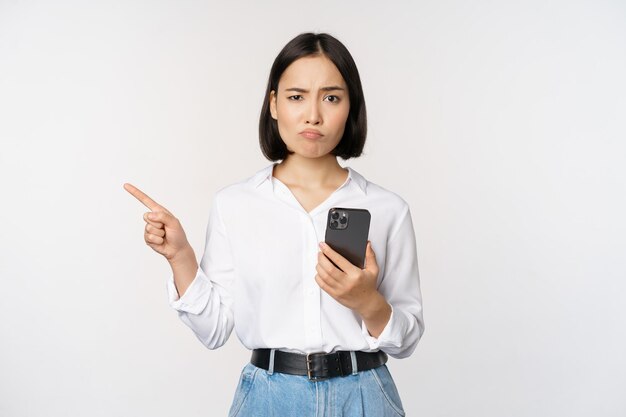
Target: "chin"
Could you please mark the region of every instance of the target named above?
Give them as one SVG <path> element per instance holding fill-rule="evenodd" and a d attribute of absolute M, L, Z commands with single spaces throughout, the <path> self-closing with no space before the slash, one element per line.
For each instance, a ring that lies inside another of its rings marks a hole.
<path fill-rule="evenodd" d="M 316 148 L 318 149 L 303 149 L 297 150 L 294 152 L 302 157 L 313 159 L 324 157 L 331 153 L 333 149 L 322 149 Z"/>
<path fill-rule="evenodd" d="M 324 157 L 332 153 L 338 144 L 338 142 L 333 144 L 324 141 L 312 142 L 307 140 L 303 141 L 297 140 L 289 145 L 286 144 L 288 150 L 293 152 L 297 155 L 304 158 L 313 159 Z"/>

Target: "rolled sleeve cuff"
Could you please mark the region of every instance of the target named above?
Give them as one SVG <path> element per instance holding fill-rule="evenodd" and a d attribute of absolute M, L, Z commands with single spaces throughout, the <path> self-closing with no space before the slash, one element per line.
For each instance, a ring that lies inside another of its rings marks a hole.
<path fill-rule="evenodd" d="M 402 345 L 403 335 L 406 333 L 407 325 L 405 317 L 398 311 L 393 310 L 395 309 L 391 305 L 392 312 L 388 322 L 378 338 L 371 336 L 367 328 L 364 320 L 362 320 L 362 333 L 369 345 L 370 349 L 374 350 L 377 349 L 382 349 L 386 347 L 391 347 L 400 348 Z"/>
<path fill-rule="evenodd" d="M 198 268 L 195 278 L 185 292 L 182 297 L 179 297 L 175 284 L 173 274 L 171 274 L 167 282 L 168 301 L 171 307 L 180 312 L 187 312 L 193 314 L 198 314 L 203 311 L 207 304 L 213 287 L 212 283 L 204 273 L 201 268 Z"/>

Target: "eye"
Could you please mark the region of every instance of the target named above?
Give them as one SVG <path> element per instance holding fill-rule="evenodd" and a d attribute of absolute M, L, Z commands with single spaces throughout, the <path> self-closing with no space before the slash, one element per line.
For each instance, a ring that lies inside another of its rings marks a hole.
<path fill-rule="evenodd" d="M 300 101 L 298 100 L 302 99 L 302 95 L 291 95 L 293 96 L 289 96 L 288 99 L 294 101 Z"/>
<path fill-rule="evenodd" d="M 330 101 L 332 103 L 336 103 L 340 101 L 339 97 L 335 95 L 328 95 L 330 96 L 326 96 L 325 99 L 330 99 L 327 101 Z"/>

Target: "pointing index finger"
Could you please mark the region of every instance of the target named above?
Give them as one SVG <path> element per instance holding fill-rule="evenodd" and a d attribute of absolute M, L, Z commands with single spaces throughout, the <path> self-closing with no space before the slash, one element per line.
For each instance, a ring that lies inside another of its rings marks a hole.
<path fill-rule="evenodd" d="M 143 204 L 151 210 L 154 211 L 159 209 L 167 212 L 167 210 L 163 207 L 157 203 L 144 193 L 133 185 L 129 183 L 125 183 L 123 188 L 136 198 Z"/>

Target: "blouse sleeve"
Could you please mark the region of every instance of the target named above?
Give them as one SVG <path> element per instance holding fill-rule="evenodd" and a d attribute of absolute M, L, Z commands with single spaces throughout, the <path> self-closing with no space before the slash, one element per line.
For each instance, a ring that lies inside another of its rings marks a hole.
<path fill-rule="evenodd" d="M 399 224 L 388 240 L 387 245 L 384 274 L 378 289 L 392 307 L 392 313 L 390 319 L 378 338 L 371 337 L 363 320 L 362 322 L 362 331 L 372 349 L 380 349 L 395 358 L 404 358 L 410 356 L 414 351 L 424 331 L 424 325 L 422 309 L 422 300 L 416 250 L 416 243 L 410 211 L 407 204 Z"/>
<path fill-rule="evenodd" d="M 211 208 L 206 233 L 204 253 L 194 279 L 180 299 L 171 274 L 167 283 L 167 289 L 170 306 L 178 312 L 179 317 L 195 334 L 198 339 L 209 349 L 215 349 L 223 345 L 228 339 L 233 329 L 234 323 L 232 307 L 233 302 L 232 287 L 234 280 L 234 268 L 226 231 L 219 213 L 218 200 L 216 195 Z"/>

